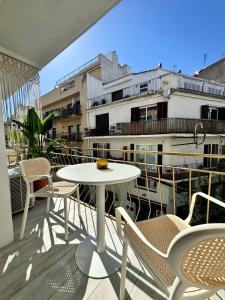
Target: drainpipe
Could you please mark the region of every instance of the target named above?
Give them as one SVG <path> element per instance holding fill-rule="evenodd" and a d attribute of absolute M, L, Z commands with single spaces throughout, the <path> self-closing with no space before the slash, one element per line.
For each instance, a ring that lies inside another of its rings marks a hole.
<path fill-rule="evenodd" d="M 12 214 L 11 207 L 10 190 L 8 173 L 7 166 L 7 162 L 6 151 L 4 127 L 3 120 L 2 102 L 0 99 L 0 156 L 0 192 L 1 190 L 0 200 L 0 248 L 9 243 L 13 241 L 14 238 L 13 229 Z"/>

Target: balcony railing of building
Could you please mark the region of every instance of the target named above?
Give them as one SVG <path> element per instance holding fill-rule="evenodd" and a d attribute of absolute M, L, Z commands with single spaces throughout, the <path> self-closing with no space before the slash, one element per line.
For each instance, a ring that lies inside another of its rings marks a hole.
<path fill-rule="evenodd" d="M 56 86 L 60 86 L 61 85 L 67 81 L 68 81 L 73 77 L 77 75 L 91 67 L 99 63 L 101 58 L 101 55 L 98 55 L 81 66 L 71 72 L 63 77 L 56 81 Z"/>
<path fill-rule="evenodd" d="M 46 155 L 52 165 L 62 166 L 67 165 L 88 162 L 95 162 L 97 158 L 92 155 L 93 152 L 98 153 L 102 156 L 108 156 L 108 160 L 111 162 L 132 164 L 140 168 L 142 172 L 140 177 L 134 182 L 124 184 L 112 185 L 107 185 L 106 200 L 106 215 L 111 218 L 115 218 L 115 208 L 119 206 L 123 206 L 134 220 L 140 220 L 154 217 L 166 213 L 170 213 L 175 214 L 183 218 L 187 216 L 192 195 L 196 192 L 201 191 L 213 196 L 224 201 L 225 165 L 225 155 L 221 155 L 184 153 L 148 151 L 143 151 L 112 149 L 87 148 L 82 155 L 72 148 L 71 151 L 75 154 L 51 153 Z M 216 210 L 214 206 L 209 204 L 209 202 L 199 201 L 199 205 L 195 213 L 193 223 L 198 224 L 202 222 L 225 222 L 224 212 Z M 144 154 L 145 157 L 150 157 L 161 156 L 163 162 L 172 157 L 178 159 L 185 157 L 191 161 L 195 161 L 195 167 L 191 165 L 178 166 L 171 164 L 167 164 L 147 163 L 148 159 L 139 161 L 137 154 Z M 85 186 L 81 186 L 81 198 L 84 203 L 95 210 L 96 206 L 95 200 L 96 192 L 94 187 Z M 204 169 L 200 163 L 204 160 L 213 160 L 218 162 L 213 169 Z M 135 159 L 130 161 L 131 154 Z M 197 166 L 197 160 L 199 164 L 199 169 Z"/>
<path fill-rule="evenodd" d="M 139 121 L 124 123 L 118 123 L 111 125 L 108 131 L 106 132 L 105 128 L 94 129 L 90 129 L 86 131 L 86 136 L 96 136 L 119 135 L 144 135 L 167 134 L 171 134 L 188 133 L 193 134 L 198 123 L 199 125 L 198 130 L 198 134 L 225 134 L 225 121 L 198 119 L 175 118 L 168 118 L 164 119 L 147 121 Z M 200 123 L 203 127 L 201 128 Z"/>
<path fill-rule="evenodd" d="M 116 101 L 136 96 L 141 95 L 146 95 L 150 93 L 153 93 L 160 90 L 160 79 L 158 78 L 147 81 L 122 89 L 118 91 L 99 96 L 92 99 L 88 100 L 88 108 L 96 107 L 96 106 L 110 103 Z"/>
<path fill-rule="evenodd" d="M 81 109 L 80 105 L 76 104 L 78 105 L 74 105 L 68 108 L 69 107 L 64 107 L 47 111 L 43 116 L 45 117 L 51 113 L 55 112 L 54 113 L 54 117 L 57 118 L 66 118 L 72 116 L 80 116 L 81 114 Z"/>
<path fill-rule="evenodd" d="M 64 132 L 54 132 L 53 130 L 53 132 L 49 134 L 48 139 L 56 139 L 56 138 L 60 141 L 61 139 L 61 142 L 66 142 L 64 141 L 71 142 L 82 142 L 83 138 L 83 133 L 79 132 L 70 132 L 72 133 Z"/>
<path fill-rule="evenodd" d="M 110 103 L 127 98 L 150 94 L 155 92 L 162 91 L 166 89 L 170 89 L 188 91 L 203 93 L 216 96 L 225 97 L 225 85 L 218 83 L 198 78 L 190 77 L 175 73 L 171 73 L 164 75 L 160 78 L 156 78 L 148 81 L 142 82 L 132 86 L 113 92 L 96 97 L 88 100 L 88 108 L 93 108 L 102 105 Z"/>

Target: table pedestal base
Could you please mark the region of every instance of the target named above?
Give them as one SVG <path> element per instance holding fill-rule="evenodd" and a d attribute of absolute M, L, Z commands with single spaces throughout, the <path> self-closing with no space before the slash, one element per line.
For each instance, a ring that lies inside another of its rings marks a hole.
<path fill-rule="evenodd" d="M 97 246 L 95 237 L 89 236 L 82 242 L 80 244 L 77 248 L 75 255 L 75 259 L 78 269 L 85 275 L 92 278 L 99 279 L 107 278 L 117 272 L 121 267 L 122 246 L 121 242 L 116 234 L 113 234 L 109 236 L 106 235 L 106 249 L 104 252 L 100 253 L 97 252 Z"/>

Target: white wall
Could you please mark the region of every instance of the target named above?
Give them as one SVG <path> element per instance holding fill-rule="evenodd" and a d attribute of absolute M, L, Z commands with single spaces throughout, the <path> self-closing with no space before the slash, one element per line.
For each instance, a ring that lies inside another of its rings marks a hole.
<path fill-rule="evenodd" d="M 3 118 L 2 107 L 2 101 L 0 101 L 0 136 L 2 137 L 0 140 L 0 189 L 1 193 L 0 200 L 1 205 L 0 208 L 0 247 L 2 247 L 7 244 L 13 241 L 14 237 L 13 232 L 13 225 L 12 221 L 11 202 L 10 195 L 9 180 L 8 176 L 7 167 L 6 150 L 5 146 Z"/>
<path fill-rule="evenodd" d="M 199 119 L 200 118 L 201 110 L 201 106 L 204 105 L 219 107 L 225 106 L 225 100 L 207 96 L 188 93 L 175 92 L 175 93 L 170 95 L 169 103 L 168 108 L 168 117 L 171 118 L 177 117 L 178 118 L 195 118 Z"/>
<path fill-rule="evenodd" d="M 131 120 L 131 109 L 132 107 L 143 106 L 154 104 L 158 103 L 156 102 L 166 101 L 166 99 L 162 96 L 158 94 L 159 95 L 151 96 L 146 96 L 133 100 L 123 100 L 120 102 L 118 101 L 106 106 L 100 106 L 96 108 L 88 110 L 89 124 L 90 128 L 95 128 L 95 116 L 99 114 L 109 113 L 109 126 L 116 123 L 121 122 L 130 122 Z"/>
<path fill-rule="evenodd" d="M 99 96 L 100 95 L 104 94 L 104 89 L 103 84 L 101 80 L 99 80 L 88 73 L 87 74 L 87 97 L 88 99 Z"/>

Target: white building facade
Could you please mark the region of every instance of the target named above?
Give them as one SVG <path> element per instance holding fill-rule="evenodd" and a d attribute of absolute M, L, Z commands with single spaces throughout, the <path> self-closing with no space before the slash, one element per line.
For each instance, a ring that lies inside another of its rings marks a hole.
<path fill-rule="evenodd" d="M 106 84 L 97 82 L 99 94 L 92 87 L 93 78 L 89 75 L 88 104 L 87 118 L 88 128 L 87 137 L 89 148 L 106 148 L 110 150 L 108 156 L 117 159 L 124 159 L 122 152 L 113 150 L 143 150 L 165 152 L 184 152 L 189 153 L 224 154 L 225 146 L 225 85 L 168 71 L 160 66 L 153 70 L 125 76 Z M 125 155 L 127 160 L 170 166 L 202 167 L 207 168 L 216 167 L 216 160 L 198 157 L 159 155 L 147 155 L 138 153 Z M 167 186 L 163 186 L 163 199 L 160 199 L 157 180 L 146 181 L 143 177 L 139 182 L 138 188 L 143 190 L 143 202 L 150 190 L 152 203 L 157 205 L 161 201 L 169 212 L 171 190 Z M 137 188 L 134 184 L 132 191 L 134 199 L 137 195 Z M 95 150 L 92 155 L 98 156 Z"/>

